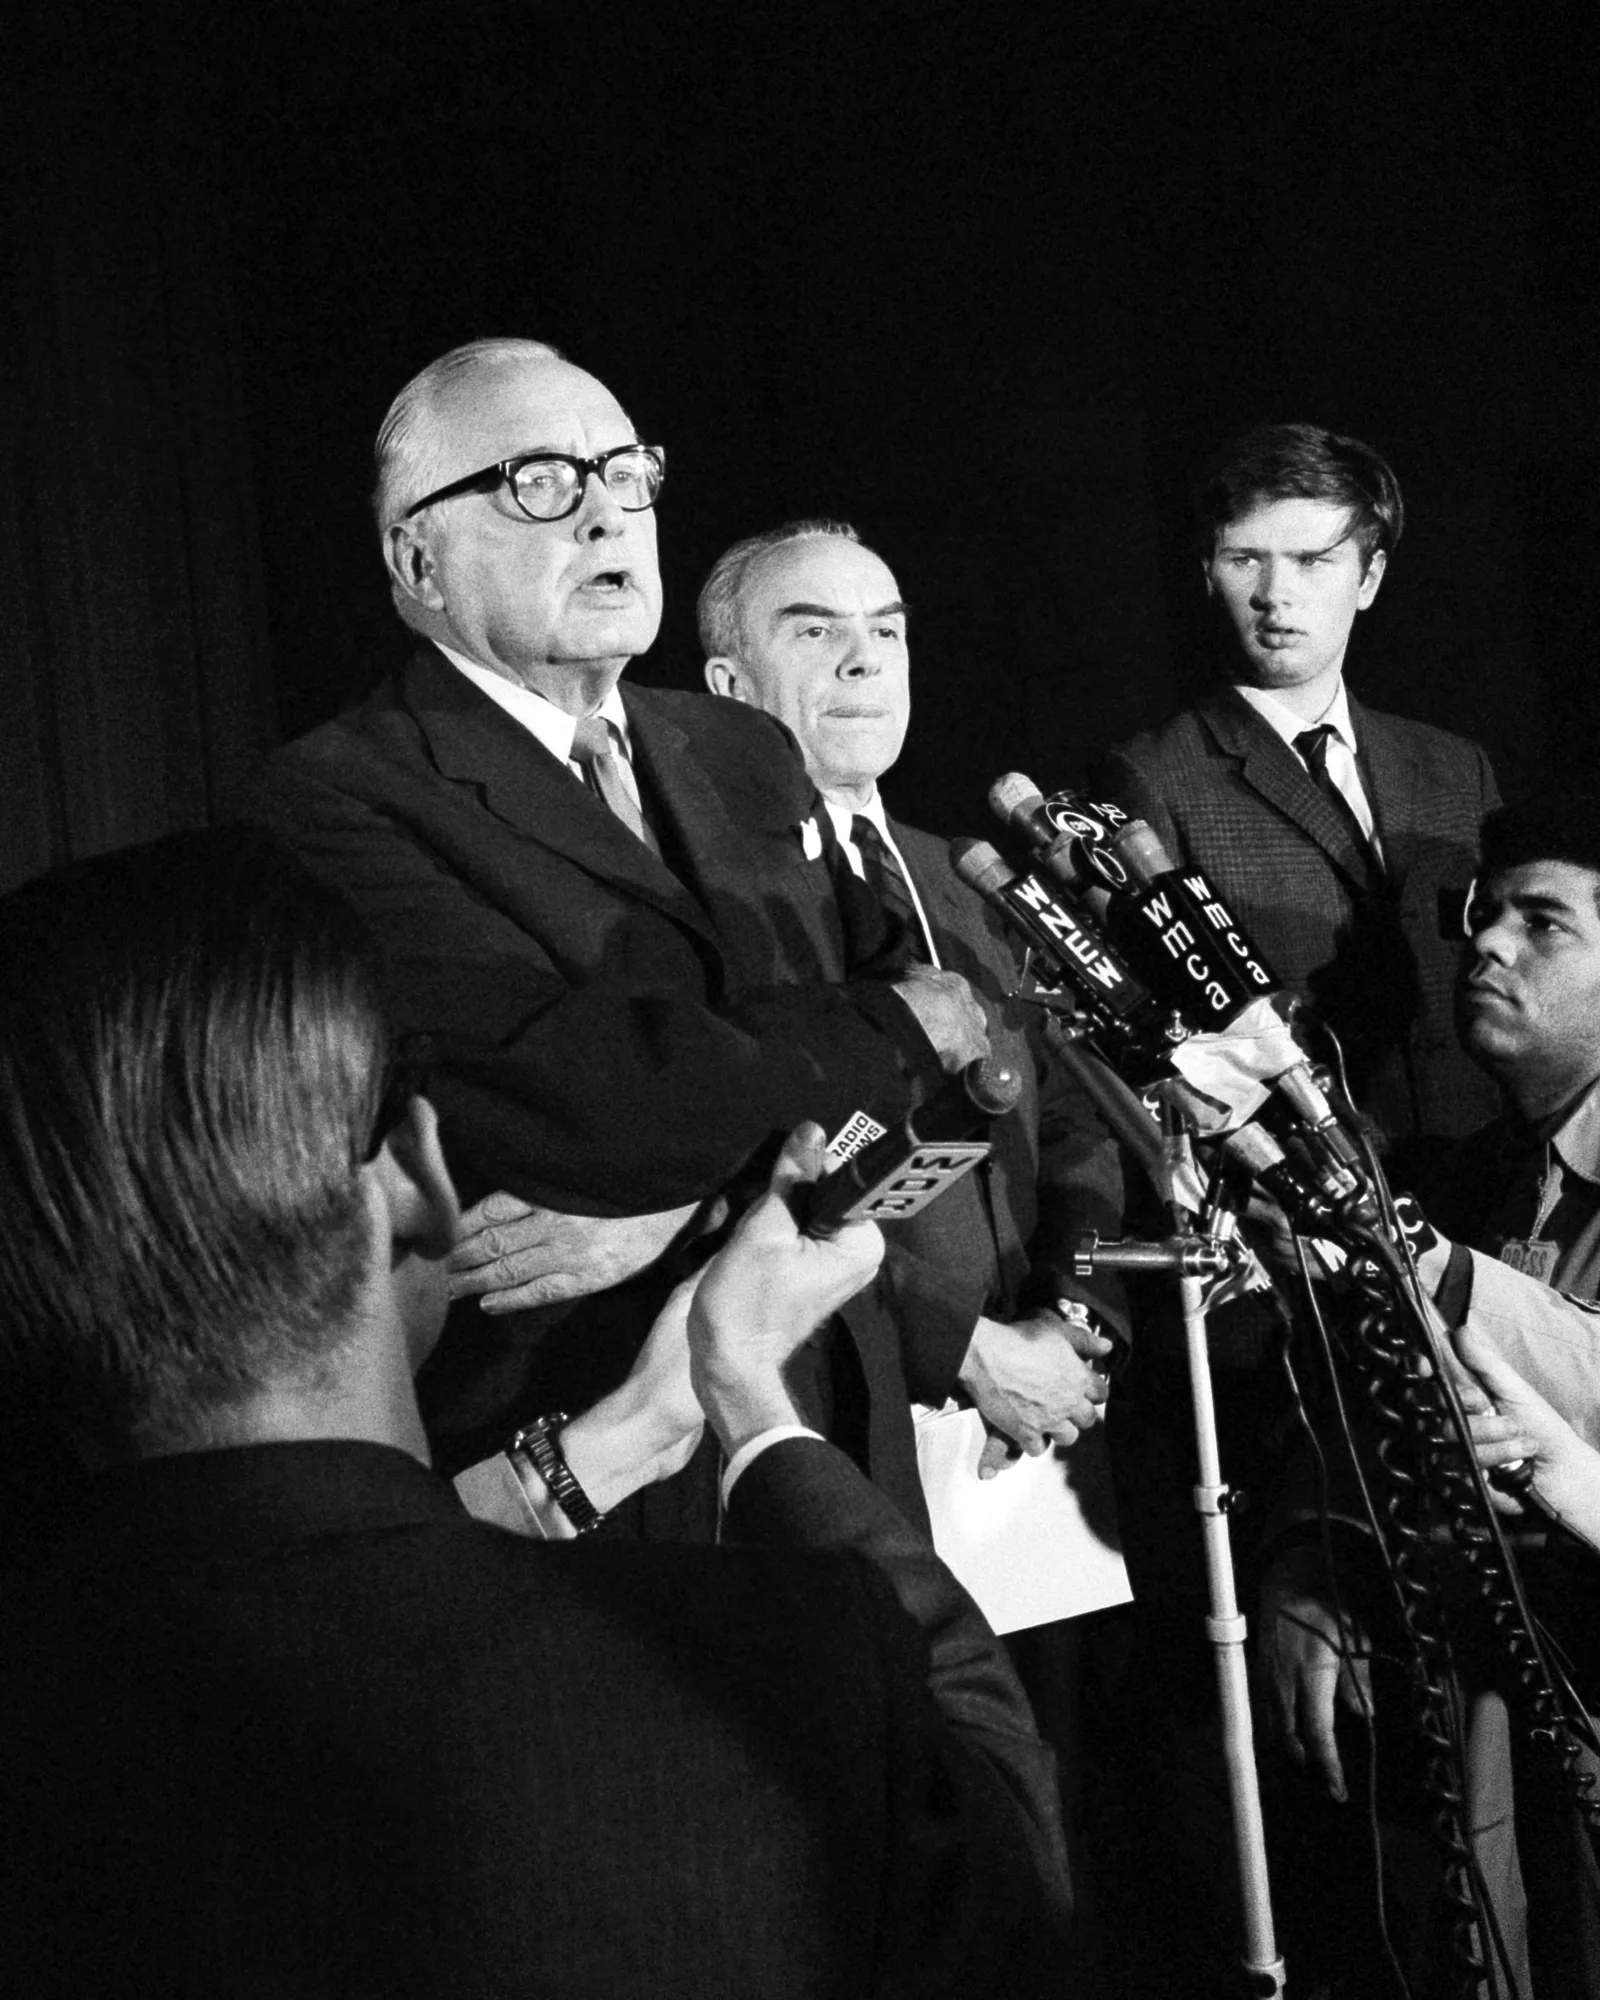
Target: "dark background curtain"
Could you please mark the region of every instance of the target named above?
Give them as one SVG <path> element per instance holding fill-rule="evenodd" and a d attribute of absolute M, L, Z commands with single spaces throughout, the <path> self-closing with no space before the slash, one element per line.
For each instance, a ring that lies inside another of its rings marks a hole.
<path fill-rule="evenodd" d="M 1590 657 L 1600 604 L 1592 531 L 1600 481 L 1592 35 L 1586 9 L 1559 20 L 1470 0 L 1447 13 L 1353 5 L 982 9 L 487 4 L 335 8 L 42 10 L 13 45 L 7 113 L 0 532 L 9 557 L 0 670 L 0 886 L 68 857 L 223 815 L 264 747 L 329 715 L 402 656 L 367 513 L 371 434 L 398 384 L 456 340 L 508 330 L 550 338 L 607 381 L 672 464 L 660 522 L 668 621 L 639 678 L 698 686 L 692 610 L 699 578 L 727 541 L 801 512 L 846 516 L 882 551 L 912 602 L 916 715 L 890 794 L 907 816 L 949 831 L 984 831 L 990 778 L 1017 764 L 1051 787 L 1079 776 L 1094 746 L 1157 719 L 1208 676 L 1214 643 L 1186 521 L 1194 463 L 1242 423 L 1300 417 L 1356 432 L 1391 456 L 1412 524 L 1348 665 L 1365 699 L 1478 735 L 1512 786 L 1587 778 L 1600 701 Z"/>
<path fill-rule="evenodd" d="M 62 76 L 38 77 L 9 125 L 4 220 L 8 280 L 0 326 L 0 393 L 6 448 L 0 463 L 0 545 L 7 551 L 0 682 L 0 881 L 7 886 L 54 863 L 225 815 L 243 776 L 276 737 L 241 333 L 232 305 L 227 217 L 197 149 L 165 142 L 150 105 L 152 77 L 138 66 L 122 71 L 118 95 L 61 88 Z"/>

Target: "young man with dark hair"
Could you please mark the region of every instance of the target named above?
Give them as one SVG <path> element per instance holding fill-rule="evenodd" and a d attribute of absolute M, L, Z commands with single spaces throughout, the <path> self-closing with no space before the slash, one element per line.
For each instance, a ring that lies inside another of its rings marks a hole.
<path fill-rule="evenodd" d="M 548 1551 L 470 1519 L 433 1471 L 411 1379 L 441 1328 L 457 1207 L 430 1107 L 394 1064 L 371 948 L 344 904 L 257 836 L 182 836 L 81 866 L 0 901 L 0 1375 L 8 1404 L 46 1405 L 83 1458 L 51 1546 L 38 1555 L 7 1549 L 0 1661 L 0 1790 L 6 1799 L 0 1989 L 28 1995 L 286 1993 L 620 1996 L 1054 1991 L 1065 1893 L 1047 1757 L 983 1621 L 926 1547 L 836 1450 L 800 1427 L 781 1371 L 814 1326 L 874 1272 L 882 1242 L 860 1224 L 824 1243 L 799 1235 L 789 1205 L 819 1165 L 817 1129 L 796 1136 L 728 1247 L 676 1296 L 651 1340 L 686 1347 L 679 1424 L 697 1430 L 702 1404 L 726 1452 L 727 1535 L 760 1550 L 677 1550 L 605 1543 Z"/>
<path fill-rule="evenodd" d="M 1330 504 L 1347 510 L 1346 533 L 1357 549 L 1364 574 L 1376 565 L 1380 576 L 1404 529 L 1404 505 L 1398 482 L 1387 463 L 1366 444 L 1310 424 L 1261 425 L 1237 438 L 1207 466 L 1196 489 L 1196 511 L 1200 527 L 1202 560 L 1209 565 L 1223 533 L 1247 516 L 1261 500 L 1305 500 Z"/>
<path fill-rule="evenodd" d="M 1345 685 L 1345 660 L 1357 621 L 1375 602 L 1405 521 L 1397 480 L 1381 456 L 1362 442 L 1310 424 L 1261 425 L 1229 441 L 1196 485 L 1202 575 L 1224 636 L 1221 679 L 1169 719 L 1112 751 L 1099 775 L 1104 795 L 1151 824 L 1178 863 L 1202 868 L 1273 971 L 1338 1035 L 1355 1104 L 1398 1155 L 1464 1134 L 1492 1113 L 1495 1093 L 1455 1044 L 1451 1009 L 1461 909 L 1474 868 L 1479 822 L 1498 796 L 1486 755 L 1466 738 L 1364 706 Z M 1175 1327 L 1163 1330 L 1164 1294 L 1131 1365 L 1112 1428 L 1151 1706 L 1179 1717 L 1167 1764 L 1196 1759 L 1195 1778 L 1173 1794 L 1187 1804 L 1216 1786 L 1208 1656 L 1201 1640 L 1205 1593 L 1188 1496 L 1193 1450 L 1187 1370 Z M 1274 1355 L 1282 1335 L 1276 1314 L 1249 1297 L 1212 1313 L 1211 1346 L 1224 1470 L 1244 1492 L 1273 1490 L 1284 1477 L 1294 1418 Z M 1196 1922 L 1225 1886 L 1206 1875 L 1218 1846 L 1216 1823 L 1179 1806 L 1170 1819 L 1183 1868 L 1197 1872 Z M 1264 1508 L 1235 1517 L 1235 1552 L 1248 1570 Z"/>
<path fill-rule="evenodd" d="M 1374 603 L 1405 519 L 1398 484 L 1384 460 L 1363 443 L 1304 423 L 1258 427 L 1232 442 L 1213 464 L 1197 492 L 1206 589 L 1230 629 L 1225 681 L 1165 723 L 1113 751 L 1103 774 L 1107 794 L 1153 826 L 1179 860 L 1203 867 L 1280 976 L 1310 1000 L 1344 1045 L 1355 1102 L 1392 1141 L 1460 1136 L 1491 1113 L 1493 1097 L 1455 1044 L 1449 1017 L 1456 947 L 1441 929 L 1441 904 L 1458 898 L 1470 877 L 1479 823 L 1499 798 L 1487 757 L 1477 744 L 1443 730 L 1364 707 L 1345 688 L 1344 661 L 1356 618 Z"/>

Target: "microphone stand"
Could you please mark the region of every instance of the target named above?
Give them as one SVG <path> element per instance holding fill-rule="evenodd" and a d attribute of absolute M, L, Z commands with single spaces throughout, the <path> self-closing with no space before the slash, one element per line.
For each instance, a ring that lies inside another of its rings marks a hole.
<path fill-rule="evenodd" d="M 1224 1209 L 1208 1234 L 1174 1234 L 1160 1242 L 1102 1242 L 1092 1234 L 1083 1240 L 1074 1259 L 1078 1277 L 1098 1270 L 1170 1272 L 1178 1282 L 1191 1390 L 1199 1477 L 1192 1494 L 1201 1521 L 1211 1609 L 1205 1624 L 1214 1654 L 1223 1729 L 1223 1745 L 1242 1901 L 1244 1993 L 1265 2000 L 1285 1992 L 1285 1967 L 1275 1939 L 1245 1653 L 1247 1623 L 1238 1606 L 1227 1515 L 1237 1498 L 1222 1476 L 1209 1357 L 1205 1299 L 1207 1282 L 1240 1270 L 1249 1252 L 1231 1233 L 1231 1217 Z M 1012 997 L 1043 1007 L 1048 1042 L 1106 1116 L 1114 1133 L 1151 1175 L 1163 1200 L 1170 1202 L 1169 1152 L 1155 1125 L 1131 1089 L 1109 1067 L 1082 1047 L 1083 1032 L 1047 993 L 1021 991 Z"/>

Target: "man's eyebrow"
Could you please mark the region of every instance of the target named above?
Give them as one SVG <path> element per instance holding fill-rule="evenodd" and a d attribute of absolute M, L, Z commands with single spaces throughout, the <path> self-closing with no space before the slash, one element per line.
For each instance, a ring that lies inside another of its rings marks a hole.
<path fill-rule="evenodd" d="M 1578 915 L 1577 906 L 1564 897 L 1546 892 L 1530 891 L 1517 891 L 1495 898 L 1505 905 L 1520 912 L 1547 913 L 1571 916 Z"/>
<path fill-rule="evenodd" d="M 581 458 L 585 454 L 570 451 L 562 445 L 541 443 L 528 446 L 508 455 L 511 459 L 548 456 L 567 458 Z M 641 447 L 643 440 L 635 435 L 618 445 L 606 450 L 627 450 Z M 603 451 L 593 456 L 605 456 L 607 452 Z"/>
<path fill-rule="evenodd" d="M 1289 549 L 1277 552 L 1295 558 L 1329 555 L 1352 538 L 1348 533 L 1339 536 L 1329 543 L 1320 547 Z M 1260 557 L 1274 552 L 1261 546 L 1232 541 L 1224 538 L 1218 543 L 1218 553 L 1229 553 Z"/>
<path fill-rule="evenodd" d="M 795 602 L 779 607 L 773 615 L 775 620 L 799 617 L 841 618 L 847 616 L 847 612 L 838 608 L 809 602 Z M 896 615 L 904 617 L 909 614 L 909 604 L 902 600 L 896 600 L 865 614 L 870 621 Z"/>

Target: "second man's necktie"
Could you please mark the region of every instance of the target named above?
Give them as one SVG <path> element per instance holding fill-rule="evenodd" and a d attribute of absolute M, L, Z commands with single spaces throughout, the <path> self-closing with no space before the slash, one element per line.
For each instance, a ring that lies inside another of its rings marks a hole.
<path fill-rule="evenodd" d="M 858 814 L 851 820 L 851 838 L 861 856 L 866 881 L 876 894 L 887 913 L 905 925 L 907 942 L 918 960 L 927 962 L 927 949 L 922 923 L 900 862 L 871 819 Z"/>

